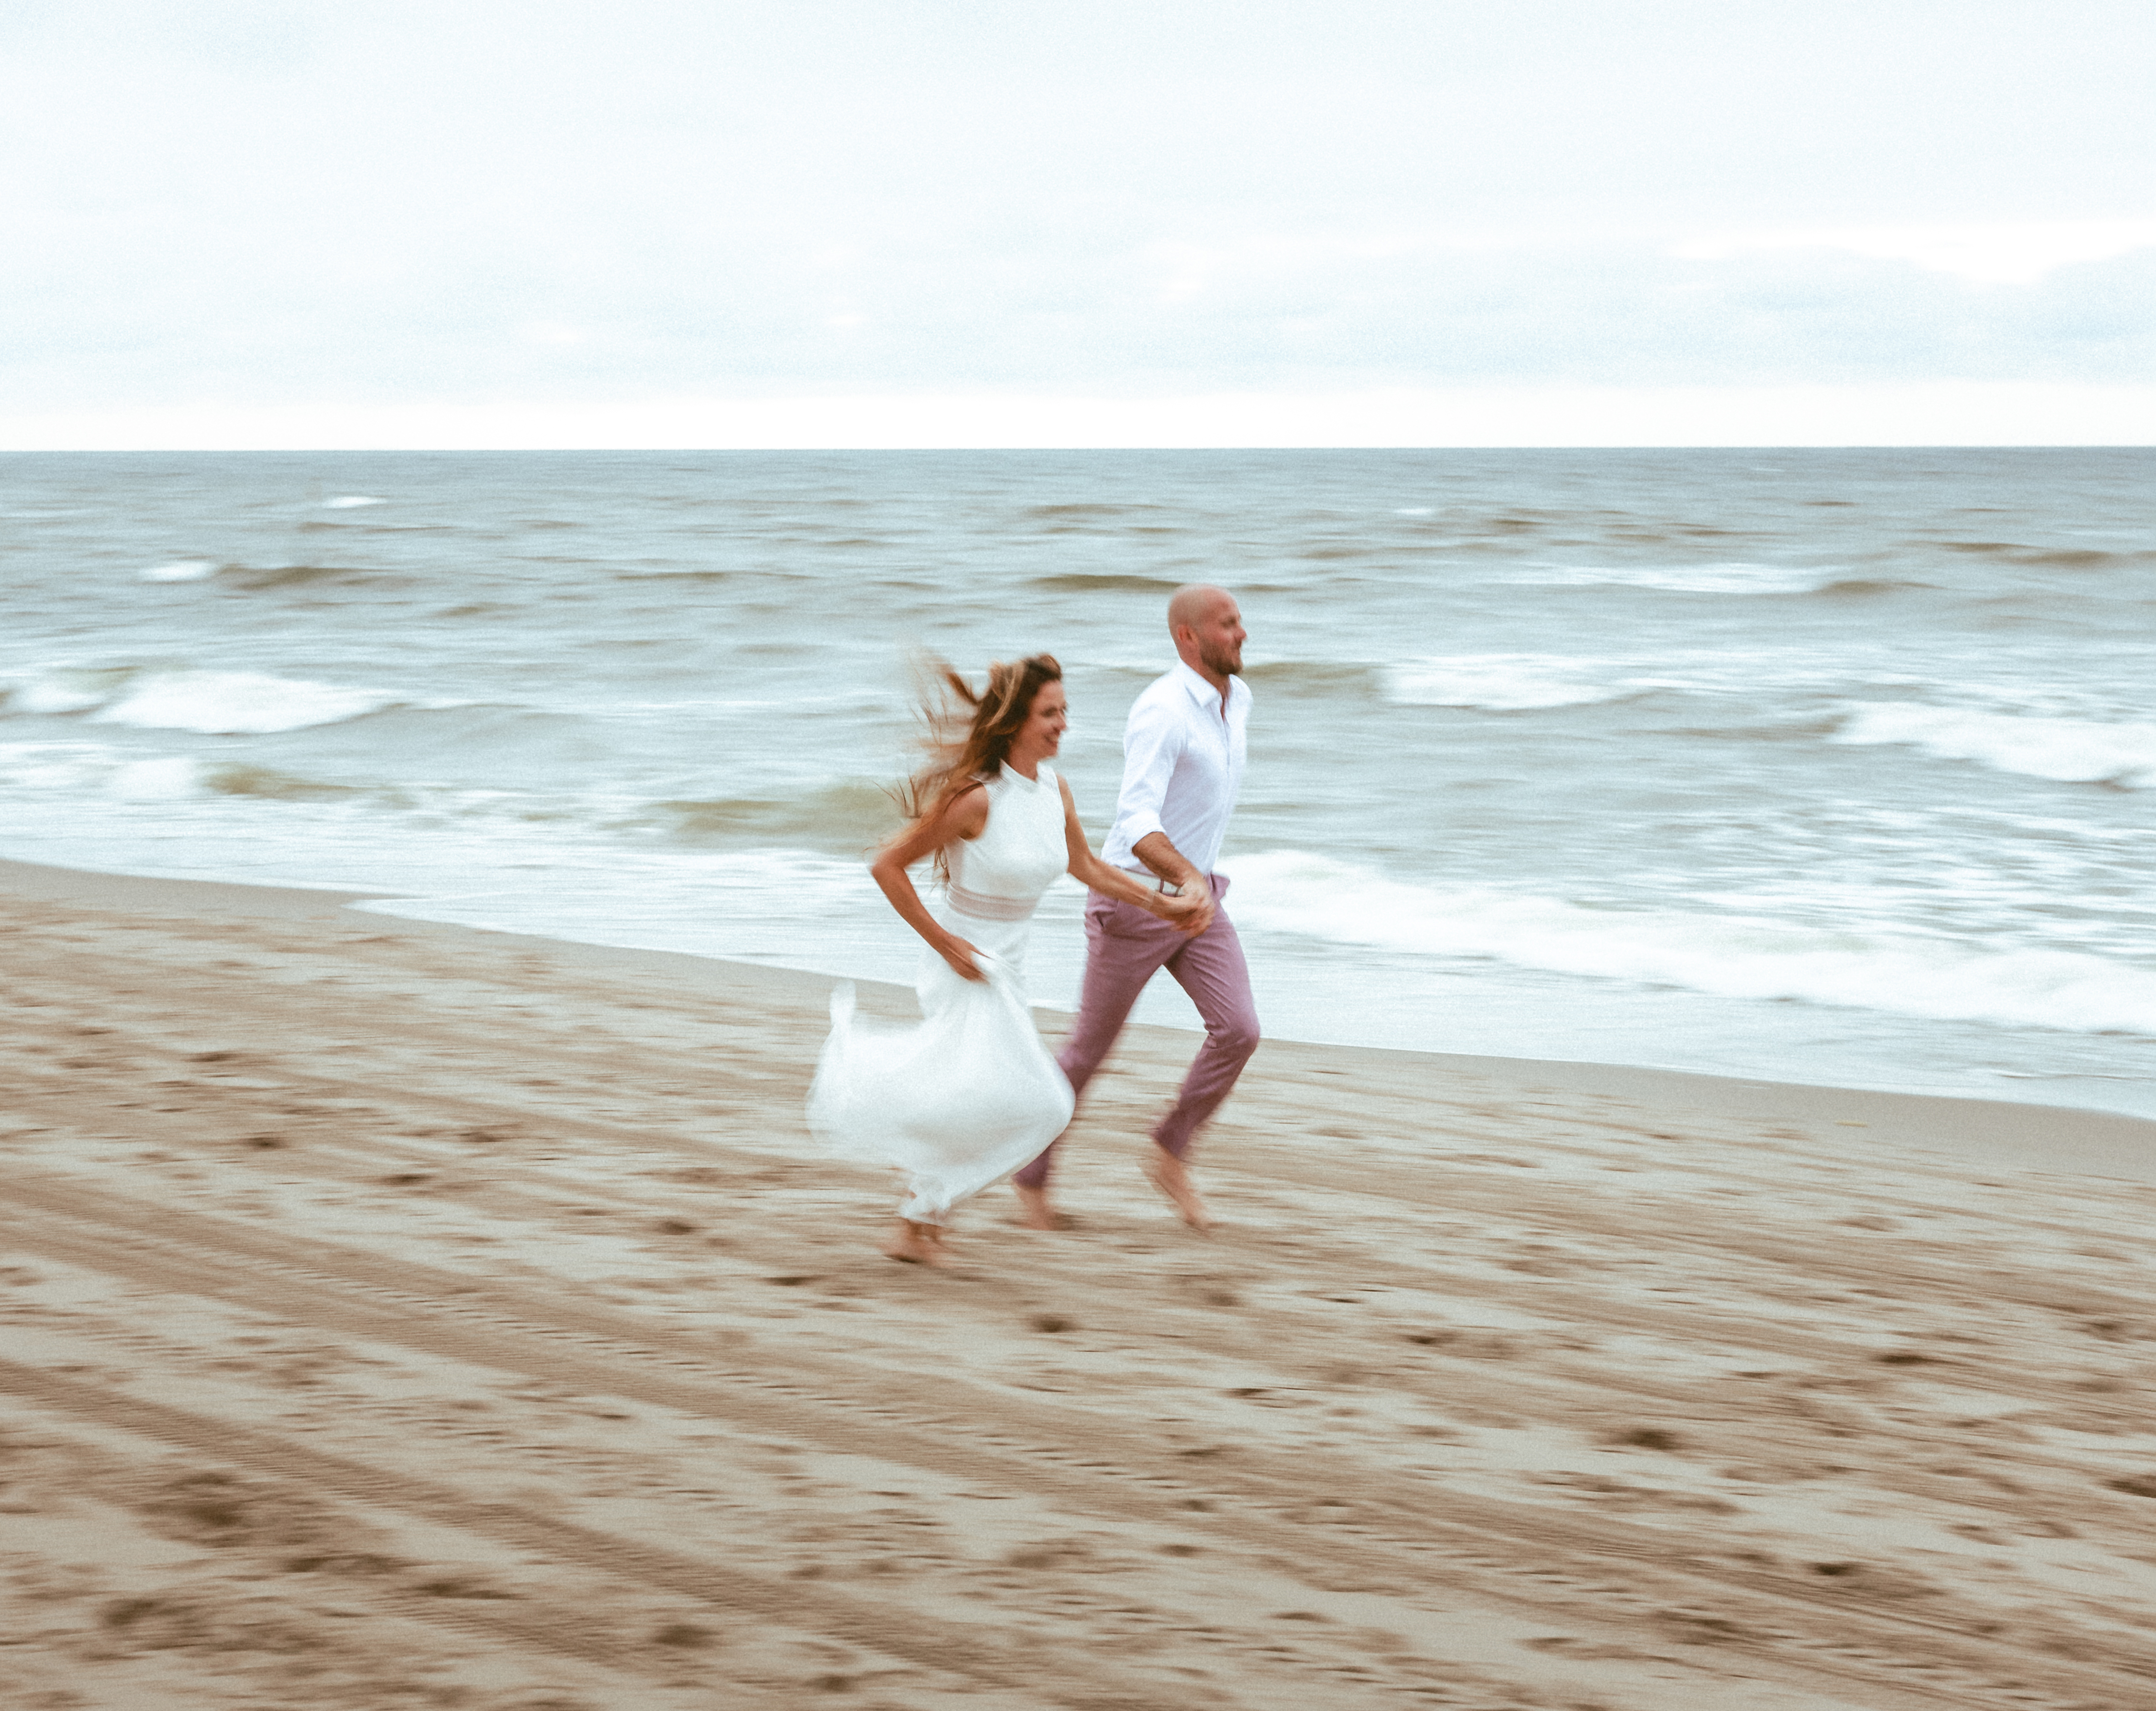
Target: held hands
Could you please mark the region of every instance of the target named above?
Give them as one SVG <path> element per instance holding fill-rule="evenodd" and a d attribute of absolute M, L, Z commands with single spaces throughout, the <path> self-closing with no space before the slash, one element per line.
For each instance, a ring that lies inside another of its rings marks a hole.
<path fill-rule="evenodd" d="M 975 982 L 985 982 L 988 977 L 976 964 L 977 949 L 971 943 L 947 933 L 936 948 L 948 965 L 963 979 Z"/>
<path fill-rule="evenodd" d="M 1178 894 L 1163 891 L 1157 893 L 1152 912 L 1188 937 L 1194 937 L 1204 932 L 1212 922 L 1215 905 L 1209 887 L 1194 884 L 1186 887 Z"/>

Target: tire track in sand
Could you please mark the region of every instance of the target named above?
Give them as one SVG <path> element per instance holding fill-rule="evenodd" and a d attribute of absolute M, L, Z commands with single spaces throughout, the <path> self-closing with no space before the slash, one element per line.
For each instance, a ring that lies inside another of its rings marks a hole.
<path fill-rule="evenodd" d="M 812 1621 L 817 1631 L 887 1658 L 998 1688 L 1024 1691 L 1048 1703 L 1096 1711 L 1110 1702 L 1135 1706 L 1151 1703 L 1163 1684 L 1077 1656 L 1045 1657 L 1004 1650 L 976 1630 L 956 1628 L 912 1611 L 886 1611 L 871 1601 L 795 1582 L 783 1583 L 481 1498 L 401 1472 L 395 1474 L 219 1420 L 122 1394 L 0 1356 L 0 1390 L 85 1420 L 181 1446 L 357 1503 L 450 1526 L 793 1630 Z M 1199 1703 L 1226 1702 L 1193 1685 L 1177 1688 Z M 574 1635 L 563 1636 L 557 1649 L 584 1642 Z"/>
<path fill-rule="evenodd" d="M 1847 1367 L 1850 1344 L 1778 1321 L 1660 1303 L 1609 1303 L 1577 1288 L 1559 1289 L 1553 1282 L 1497 1279 L 1460 1268 L 1373 1257 L 1342 1248 L 1336 1256 L 1361 1286 L 1422 1292 L 1451 1302 L 1481 1302 L 1550 1318 L 1553 1327 L 1593 1326 L 1628 1336 L 1650 1333 L 1679 1347 L 1723 1347 L 1807 1363 L 1829 1373 Z M 401 1160 L 447 1174 L 432 1192 L 459 1204 L 542 1220 L 557 1215 L 561 1207 L 531 1189 L 460 1179 L 439 1144 L 375 1138 L 364 1149 L 348 1141 L 320 1141 L 275 1154 L 278 1170 L 346 1185 L 372 1186 L 380 1179 L 380 1164 Z M 1661 1380 L 1606 1362 L 1545 1354 L 1543 1378 L 1508 1378 L 1503 1386 L 1454 1370 L 1445 1377 L 1445 1395 L 1497 1407 L 1497 1391 L 1523 1382 L 1532 1393 L 1548 1393 L 1550 1379 L 1662 1405 L 1695 1404 L 1696 1384 Z M 2094 1395 L 2069 1379 L 2051 1379 L 2010 1368 L 1983 1371 L 1984 1389 L 2035 1405 L 2071 1407 L 2084 1417 L 2107 1419 L 2117 1431 L 2138 1430 L 2139 1416 L 2131 1402 Z M 2012 1511 L 2014 1506 L 1904 1467 L 1884 1483 L 1919 1498 Z M 625 1217 L 648 1214 L 649 1205 L 620 1191 L 580 1179 L 561 1184 L 583 1204 L 606 1203 Z M 1213 1327 L 1223 1357 L 1248 1359 L 1262 1352 L 1260 1344 Z M 1958 1364 L 1929 1353 L 1922 1359 L 1930 1379 L 1952 1378 Z M 1228 1231 L 1214 1246 L 1223 1256 L 1240 1256 L 1235 1231 Z M 1903 1338 L 1885 1339 L 1872 1355 L 1898 1354 Z M 290 1123 L 274 1107 L 249 1121 Z M 1904 1453 L 1928 1456 L 1934 1446 L 1912 1439 Z M 1874 1434 L 1889 1441 L 1900 1436 L 1892 1422 L 1881 1422 Z M 270 1155 L 243 1154 L 240 1165 L 268 1164 Z M 689 1154 L 703 1161 L 723 1155 L 716 1148 L 699 1148 Z M 2064 1476 L 2079 1470 L 2026 1455 Z M 1296 1302 L 1276 1303 L 1275 1315 L 1299 1313 Z M 1330 1256 L 1336 1251 L 1321 1240 L 1298 1239 Z M 761 1261 L 783 1271 L 788 1258 L 766 1255 Z M 645 1138 L 641 1151 L 671 1153 Z M 1758 1428 L 1772 1437 L 1785 1426 L 1768 1423 Z M 18 1110 L 37 1109 L 35 1097 L 18 1101 Z M 735 1243 L 757 1248 L 753 1232 Z"/>
<path fill-rule="evenodd" d="M 84 1220 L 74 1235 L 48 1222 L 18 1226 L 18 1244 L 90 1268 L 293 1317 L 317 1326 L 973 1479 L 998 1467 L 1013 1486 L 1088 1512 L 1157 1522 L 1177 1499 L 1228 1498 L 1291 1513 L 1306 1510 L 1326 1458 L 1299 1457 L 1296 1471 L 1162 1457 L 1150 1467 L 1131 1465 L 1128 1436 L 1111 1420 L 972 1390 L 955 1412 L 910 1409 L 716 1362 L 721 1351 L 624 1314 L 521 1293 L 505 1300 L 466 1278 L 322 1243 L 293 1241 L 217 1220 L 16 1180 L 8 1192 L 53 1215 Z M 1671 1532 L 1443 1492 L 1402 1494 L 1386 1516 L 1345 1512 L 1322 1527 L 1234 1510 L 1208 1514 L 1203 1529 L 1281 1558 L 1434 1588 L 1621 1634 L 1611 1611 L 1630 1615 L 1632 1631 L 1676 1620 L 1797 1677 L 1863 1683 L 1872 1703 L 1967 1703 L 1969 1693 L 2058 1693 L 2061 1706 L 2156 1675 L 2156 1657 L 2093 1632 L 2075 1636 L 2080 1664 L 2046 1659 L 2043 1687 L 2027 1680 L 2028 1657 L 1984 1636 L 1986 1618 L 1853 1610 L 1836 1594 L 1695 1554 Z M 1936 1685 L 1912 1678 L 1923 1672 L 1960 1678 Z"/>

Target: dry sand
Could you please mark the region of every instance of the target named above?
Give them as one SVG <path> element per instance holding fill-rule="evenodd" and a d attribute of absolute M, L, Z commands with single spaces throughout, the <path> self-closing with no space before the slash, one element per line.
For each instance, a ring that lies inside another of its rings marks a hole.
<path fill-rule="evenodd" d="M 885 1184 L 808 1156 L 799 1118 L 827 983 L 750 968 L 443 929 L 344 909 L 335 896 L 119 880 L 0 867 L 7 1225 L 0 1261 L 0 1705 L 27 1708 L 1362 1708 L 2145 1707 L 2156 1703 L 2156 1330 L 2148 1232 L 2156 1125 L 2078 1113 L 1585 1068 L 1267 1044 L 1201 1155 L 1220 1231 L 1185 1233 L 1137 1175 L 1136 1140 L 1192 1041 L 1136 1030 L 1089 1102 L 1063 1181 L 1076 1230 L 1026 1235 L 996 1189 L 960 1225 L 968 1269 L 939 1276 L 877 1257 Z"/>

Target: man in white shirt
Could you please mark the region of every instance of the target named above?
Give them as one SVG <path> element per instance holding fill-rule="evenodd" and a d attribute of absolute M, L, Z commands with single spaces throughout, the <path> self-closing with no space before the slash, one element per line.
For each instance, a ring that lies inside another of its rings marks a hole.
<path fill-rule="evenodd" d="M 1243 952 L 1229 917 L 1216 907 L 1229 882 L 1214 871 L 1244 769 L 1251 693 L 1240 678 L 1245 631 L 1235 600 L 1223 589 L 1204 585 L 1179 588 L 1168 604 L 1169 629 L 1181 663 L 1142 692 L 1131 710 L 1124 739 L 1125 768 L 1114 825 L 1102 852 L 1107 862 L 1209 899 L 1208 906 L 1183 922 L 1171 925 L 1133 904 L 1093 893 L 1086 907 L 1087 954 L 1081 1010 L 1058 1061 L 1078 1095 L 1110 1051 L 1141 990 L 1164 967 L 1191 997 L 1205 1024 L 1206 1037 L 1168 1112 L 1154 1128 L 1145 1172 L 1194 1228 L 1207 1227 L 1207 1215 L 1183 1161 L 1196 1132 L 1224 1099 L 1260 1038 Z M 1028 1225 L 1055 1227 L 1046 1187 L 1058 1142 L 1014 1177 Z"/>

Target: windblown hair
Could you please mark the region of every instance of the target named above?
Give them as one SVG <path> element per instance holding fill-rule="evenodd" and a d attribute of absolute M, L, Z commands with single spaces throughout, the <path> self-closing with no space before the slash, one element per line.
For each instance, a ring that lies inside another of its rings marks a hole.
<path fill-rule="evenodd" d="M 984 688 L 977 694 L 947 663 L 933 660 L 924 662 L 925 686 L 920 709 L 925 726 L 928 762 L 896 793 L 911 825 L 931 819 L 975 784 L 998 775 L 1042 687 L 1062 680 L 1061 666 L 1053 656 L 1043 653 L 1015 662 L 992 664 Z M 939 850 L 933 861 L 937 876 L 948 880 L 947 853 Z"/>

